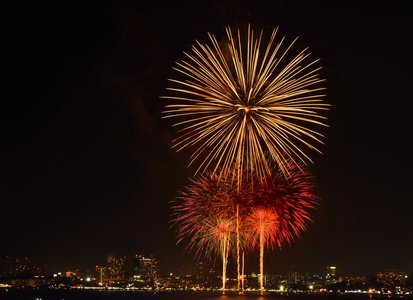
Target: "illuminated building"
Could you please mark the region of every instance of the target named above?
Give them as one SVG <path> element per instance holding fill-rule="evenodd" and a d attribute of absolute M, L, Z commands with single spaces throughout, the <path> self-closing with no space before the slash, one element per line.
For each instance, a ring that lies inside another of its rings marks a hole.
<path fill-rule="evenodd" d="M 32 273 L 36 275 L 43 275 L 47 274 L 47 265 L 48 264 L 44 263 L 40 265 L 34 264 L 33 267 L 33 271 Z"/>
<path fill-rule="evenodd" d="M 336 282 L 336 267 L 334 266 L 329 266 L 328 265 L 325 279 L 325 283 L 327 284 L 331 284 Z"/>
<path fill-rule="evenodd" d="M 99 285 L 103 285 L 105 283 L 106 275 L 106 267 L 96 265 L 95 270 L 95 276 Z"/>
<path fill-rule="evenodd" d="M 132 274 L 134 277 L 139 276 L 140 278 L 140 259 L 144 256 L 142 255 L 135 254 L 132 260 L 133 267 L 132 268 Z"/>
<path fill-rule="evenodd" d="M 182 265 L 180 269 L 180 276 L 185 277 L 192 277 L 194 274 L 194 269 L 192 265 L 190 264 L 185 264 L 187 265 Z"/>
<path fill-rule="evenodd" d="M 405 273 L 404 272 L 396 271 L 387 271 L 389 272 L 385 272 L 379 273 L 377 275 L 377 282 L 383 284 L 385 288 L 386 287 L 400 286 L 403 285 L 405 277 Z"/>
<path fill-rule="evenodd" d="M 204 258 L 199 260 L 195 267 L 194 273 L 195 276 L 194 281 L 201 287 L 208 287 L 213 286 L 213 284 L 218 280 L 216 280 L 218 276 L 218 266 L 210 261 Z"/>
<path fill-rule="evenodd" d="M 281 286 L 279 285 L 287 284 L 286 276 L 278 274 L 268 274 L 265 276 L 266 282 L 266 287 L 269 288 L 278 288 Z"/>
<path fill-rule="evenodd" d="M 327 269 L 327 276 L 325 277 L 335 277 L 336 275 L 336 267 L 334 266 L 328 266 Z"/>
<path fill-rule="evenodd" d="M 33 264 L 28 257 L 20 258 L 14 258 L 7 256 L 0 258 L 0 276 L 22 275 L 26 275 L 30 274 L 34 275 L 38 275 L 46 273 L 47 266 L 46 264 L 40 265 Z"/>
<path fill-rule="evenodd" d="M 309 277 L 308 274 L 305 274 L 298 271 L 291 271 L 293 272 L 288 273 L 287 282 L 289 287 L 292 288 L 298 287 L 301 286 L 306 286 L 309 281 Z"/>
<path fill-rule="evenodd" d="M 357 274 L 351 274 L 347 276 L 345 276 L 343 281 L 348 285 L 356 285 L 354 284 L 364 285 L 367 283 L 367 279 L 366 276 L 362 276 Z"/>
<path fill-rule="evenodd" d="M 309 286 L 311 286 L 314 288 L 312 289 L 321 288 L 323 285 L 324 287 L 324 280 L 323 276 L 321 276 L 317 274 L 314 274 L 310 276 L 309 281 Z"/>
<path fill-rule="evenodd" d="M 160 264 L 160 260 L 155 258 L 154 258 L 152 254 L 149 258 L 144 256 L 143 254 L 136 254 L 133 259 L 133 274 L 134 278 L 137 278 L 146 279 L 159 277 L 160 273 L 159 270 Z"/>
<path fill-rule="evenodd" d="M 0 261 L 0 277 L 3 276 L 8 276 L 14 274 L 15 274 L 14 260 L 10 257 L 8 256 L 4 256 L 6 257 L 2 257 Z"/>
<path fill-rule="evenodd" d="M 120 256 L 122 257 L 108 257 L 107 259 L 106 276 L 106 281 L 110 284 L 115 283 L 119 283 L 125 279 L 125 261 L 126 257 L 124 256 Z"/>
<path fill-rule="evenodd" d="M 32 268 L 32 264 L 30 259 L 26 257 L 25 257 L 22 259 L 16 258 L 15 263 L 15 274 L 26 274 L 30 273 Z"/>

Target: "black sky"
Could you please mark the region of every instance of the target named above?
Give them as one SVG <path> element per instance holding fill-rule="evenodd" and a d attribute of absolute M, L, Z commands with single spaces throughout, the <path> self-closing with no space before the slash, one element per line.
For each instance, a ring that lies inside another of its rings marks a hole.
<path fill-rule="evenodd" d="M 412 69 L 413 10 L 411 5 L 396 1 L 388 2 L 367 1 L 363 4 L 346 4 L 336 1 L 207 1 L 106 1 L 78 4 L 67 1 L 49 3 L 8 1 L 2 4 L 1 15 L 2 87 L 0 172 L 1 180 L 0 256 L 27 256 L 38 262 L 47 262 L 52 271 L 81 268 L 103 263 L 108 255 L 153 254 L 161 259 L 164 272 L 176 271 L 179 264 L 192 262 L 192 254 L 184 253 L 182 245 L 175 246 L 174 231 L 169 229 L 169 203 L 195 170 L 187 168 L 189 153 L 174 153 L 170 148 L 174 132 L 169 123 L 159 116 L 165 101 L 158 98 L 165 93 L 174 62 L 182 58 L 182 51 L 188 51 L 196 39 L 205 42 L 209 31 L 220 38 L 226 25 L 270 29 L 279 26 L 281 33 L 291 40 L 299 35 L 298 48 L 309 47 L 314 58 L 321 58 L 322 76 L 327 79 L 327 100 L 333 107 L 328 113 L 330 128 L 323 131 L 326 136 L 322 156 L 313 152 L 315 174 L 322 202 L 309 231 L 291 245 L 266 256 L 266 269 L 270 272 L 286 272 L 290 267 L 311 272 L 324 272 L 326 265 L 336 265 L 339 273 L 357 272 L 367 274 L 392 269 L 413 272 L 412 214 L 413 208 L 410 188 L 413 182 L 411 153 Z M 258 262 L 251 257 L 252 271 L 258 271 Z"/>

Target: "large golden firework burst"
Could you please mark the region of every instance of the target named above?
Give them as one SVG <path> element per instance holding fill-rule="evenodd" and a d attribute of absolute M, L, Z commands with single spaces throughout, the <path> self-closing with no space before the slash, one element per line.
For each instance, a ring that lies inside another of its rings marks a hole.
<path fill-rule="evenodd" d="M 312 161 L 305 152 L 306 147 L 321 152 L 313 145 L 321 142 L 322 135 L 313 129 L 313 124 L 325 126 L 320 111 L 327 110 L 329 105 L 322 101 L 324 87 L 319 85 L 325 80 L 319 78 L 318 72 L 321 68 L 314 66 L 318 60 L 310 60 L 306 49 L 292 56 L 290 54 L 292 46 L 297 39 L 287 46 L 283 47 L 284 38 L 276 42 L 277 29 L 273 30 L 266 45 L 263 41 L 263 31 L 256 37 L 249 25 L 246 38 L 241 35 L 240 30 L 236 36 L 228 26 L 226 29 L 227 41 L 219 43 L 213 35 L 209 34 L 211 44 L 202 44 L 197 41 L 191 53 L 185 53 L 187 59 L 177 63 L 174 69 L 181 73 L 183 79 L 169 79 L 175 84 L 170 89 L 170 95 L 164 97 L 174 102 L 164 107 L 164 117 L 178 117 L 178 121 L 173 125 L 180 127 L 179 136 L 173 141 L 173 147 L 179 151 L 187 147 L 195 149 L 189 162 L 200 161 L 197 172 L 205 170 L 210 167 L 226 175 L 227 170 L 236 170 L 234 176 L 240 177 L 243 168 L 248 167 L 263 178 L 270 173 L 269 160 L 276 162 L 287 176 L 286 160 L 291 160 L 296 163 Z"/>

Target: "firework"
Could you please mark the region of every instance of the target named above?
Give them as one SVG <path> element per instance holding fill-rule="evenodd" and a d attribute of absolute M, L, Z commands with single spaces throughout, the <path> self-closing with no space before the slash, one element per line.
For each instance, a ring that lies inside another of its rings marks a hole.
<path fill-rule="evenodd" d="M 226 265 L 229 253 L 234 254 L 232 250 L 236 247 L 237 250 L 245 250 L 246 242 L 242 233 L 246 231 L 244 224 L 239 222 L 239 216 L 243 216 L 247 214 L 249 206 L 246 202 L 251 200 L 250 194 L 251 190 L 248 183 L 244 184 L 242 189 L 236 187 L 233 176 L 222 177 L 212 172 L 206 172 L 191 180 L 191 185 L 185 188 L 174 202 L 173 208 L 174 212 L 172 221 L 177 229 L 178 243 L 183 241 L 184 239 L 188 240 L 187 249 L 196 251 L 196 256 L 201 256 L 214 257 L 221 256 L 222 260 L 222 268 L 223 292 L 225 292 L 226 272 Z"/>
<path fill-rule="evenodd" d="M 307 227 L 307 223 L 311 220 L 311 213 L 317 204 L 318 198 L 314 193 L 314 186 L 310 175 L 304 166 L 297 166 L 290 161 L 286 165 L 289 177 L 285 177 L 280 168 L 273 168 L 272 174 L 266 176 L 265 180 L 259 180 L 255 183 L 254 192 L 250 194 L 253 198 L 248 202 L 252 208 L 248 216 L 245 217 L 247 232 L 247 236 L 252 248 L 259 248 L 260 256 L 260 283 L 261 293 L 263 293 L 263 273 L 264 247 L 271 248 L 280 247 L 286 243 L 291 243 L 294 238 L 299 236 Z"/>
<path fill-rule="evenodd" d="M 252 249 L 256 246 L 258 241 L 253 237 L 259 237 L 259 245 L 271 245 L 275 244 L 279 235 L 279 230 L 280 226 L 279 217 L 277 212 L 274 208 L 270 207 L 253 207 L 250 212 L 246 221 L 248 230 L 251 239 Z"/>
<path fill-rule="evenodd" d="M 269 208 L 276 212 L 278 219 L 278 236 L 272 236 L 266 239 L 268 247 L 274 248 L 276 246 L 280 247 L 284 244 L 290 244 L 295 238 L 300 236 L 302 232 L 306 230 L 308 224 L 312 219 L 312 213 L 318 203 L 318 196 L 314 193 L 315 187 L 312 176 L 304 166 L 298 166 L 289 160 L 286 165 L 290 177 L 283 176 L 283 172 L 278 168 L 274 168 L 272 174 L 267 176 L 264 181 L 259 182 L 254 186 L 253 206 L 256 206 Z"/>
<path fill-rule="evenodd" d="M 248 227 L 252 237 L 259 236 L 260 260 L 260 275 L 259 279 L 261 291 L 261 295 L 263 292 L 263 264 L 264 248 L 266 244 L 270 244 L 274 243 L 279 234 L 279 218 L 277 212 L 273 208 L 261 207 L 256 208 L 254 207 L 251 212 L 247 221 Z M 255 240 L 253 238 L 253 246 Z"/>
<path fill-rule="evenodd" d="M 286 243 L 290 243 L 306 229 L 308 223 L 311 219 L 311 211 L 316 207 L 317 197 L 313 191 L 314 187 L 311 181 L 311 177 L 304 166 L 297 167 L 294 163 L 290 162 L 285 165 L 290 176 L 286 178 L 280 168 L 274 168 L 271 174 L 266 176 L 265 180 L 260 180 L 253 171 L 246 170 L 253 178 L 245 176 L 240 188 L 236 186 L 233 176 L 223 177 L 210 171 L 191 180 L 191 185 L 185 188 L 176 200 L 174 207 L 173 222 L 177 229 L 179 243 L 185 239 L 189 241 L 187 248 L 191 250 L 196 250 L 197 255 L 216 256 L 221 256 L 223 265 L 223 280 L 226 280 L 226 262 L 229 254 L 240 256 L 239 250 L 251 252 L 258 247 L 260 254 L 260 276 L 261 292 L 263 288 L 262 280 L 264 248 L 271 248 L 280 247 Z M 225 281 L 223 281 L 223 291 L 225 288 Z"/>
<path fill-rule="evenodd" d="M 284 37 L 276 42 L 277 29 L 272 32 L 266 44 L 263 40 L 263 31 L 256 37 L 253 30 L 248 27 L 246 38 L 239 32 L 235 36 L 230 28 L 226 29 L 226 41 L 219 43 L 213 35 L 209 35 L 211 44 L 196 43 L 191 53 L 185 53 L 186 59 L 176 64 L 175 70 L 182 74 L 183 79 L 171 79 L 175 87 L 168 88 L 172 94 L 163 97 L 175 102 L 165 106 L 164 117 L 173 117 L 179 119 L 174 125 L 180 128 L 179 135 L 173 142 L 173 147 L 179 151 L 184 148 L 194 149 L 190 164 L 196 160 L 200 160 L 197 172 L 206 170 L 211 166 L 214 171 L 226 176 L 231 171 L 240 184 L 244 166 L 254 171 L 260 178 L 271 174 L 270 161 L 276 162 L 285 175 L 288 171 L 286 159 L 295 163 L 312 161 L 304 152 L 303 148 L 317 149 L 314 144 L 321 143 L 322 135 L 309 127 L 316 125 L 325 125 L 320 111 L 328 109 L 328 105 L 322 101 L 324 88 L 319 84 L 324 80 L 319 78 L 319 68 L 315 67 L 317 60 L 310 60 L 306 49 L 290 57 L 291 48 L 295 40 L 284 48 Z"/>
<path fill-rule="evenodd" d="M 225 294 L 226 278 L 226 274 L 227 264 L 230 247 L 231 238 L 233 234 L 234 225 L 232 221 L 227 219 L 217 219 L 213 217 L 206 221 L 207 226 L 203 227 L 206 229 L 203 240 L 209 241 L 211 245 L 207 242 L 208 248 L 213 249 L 218 248 L 222 259 L 222 290 Z M 211 220 L 213 222 L 207 222 Z"/>
<path fill-rule="evenodd" d="M 215 244 L 209 240 L 215 236 L 210 234 L 213 227 L 214 220 L 225 220 L 232 223 L 232 231 L 231 229 L 232 236 L 237 229 L 237 206 L 240 206 L 240 214 L 244 215 L 247 213 L 249 206 L 246 202 L 251 200 L 250 191 L 250 185 L 245 184 L 241 190 L 236 186 L 232 176 L 222 177 L 209 171 L 191 180 L 191 184 L 183 189 L 175 201 L 173 207 L 172 223 L 177 227 L 177 233 L 178 243 L 186 238 L 191 237 L 187 247 L 188 251 L 196 249 L 197 256 L 210 255 L 217 249 Z"/>

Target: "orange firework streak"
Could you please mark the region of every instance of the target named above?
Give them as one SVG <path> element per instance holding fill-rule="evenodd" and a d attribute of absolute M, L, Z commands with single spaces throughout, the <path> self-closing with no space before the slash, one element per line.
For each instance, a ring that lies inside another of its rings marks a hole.
<path fill-rule="evenodd" d="M 223 266 L 222 274 L 223 272 L 222 279 L 222 293 L 225 294 L 226 284 L 226 273 L 229 250 L 230 244 L 230 240 L 232 224 L 230 221 L 222 221 L 221 219 L 212 230 L 213 238 L 218 239 L 222 258 L 222 268 Z"/>
<path fill-rule="evenodd" d="M 280 227 L 279 224 L 279 219 L 276 211 L 272 208 L 259 207 L 257 208 L 253 208 L 251 213 L 247 221 L 251 232 L 251 236 L 259 236 L 260 263 L 260 278 L 259 276 L 260 289 L 262 295 L 264 290 L 263 282 L 264 272 L 263 267 L 264 247 L 276 239 L 279 234 L 278 232 Z M 253 239 L 252 244 L 253 248 L 255 245 L 255 239 Z"/>
<path fill-rule="evenodd" d="M 213 170 L 225 176 L 231 174 L 237 178 L 239 184 L 242 180 L 244 166 L 253 171 L 262 178 L 271 173 L 270 163 L 275 162 L 283 173 L 288 176 L 286 160 L 291 161 L 297 165 L 301 162 L 312 161 L 304 152 L 305 148 L 319 151 L 314 144 L 320 143 L 323 136 L 312 128 L 317 125 L 326 126 L 323 122 L 325 118 L 318 113 L 328 109 L 328 105 L 322 101 L 324 87 L 319 85 L 325 80 L 319 78 L 318 72 L 321 68 L 315 67 L 316 60 L 309 60 L 309 54 L 305 49 L 297 54 L 289 55 L 295 41 L 283 48 L 284 38 L 276 42 L 277 29 L 269 36 L 267 45 L 263 41 L 263 31 L 256 37 L 253 30 L 248 26 L 246 38 L 239 32 L 235 37 L 230 28 L 226 29 L 226 42 L 219 43 L 213 35 L 209 35 L 210 45 L 197 42 L 190 53 L 185 53 L 187 59 L 177 63 L 175 68 L 183 79 L 169 79 L 175 85 L 169 89 L 171 94 L 163 97 L 174 103 L 164 106 L 164 118 L 180 118 L 174 125 L 180 128 L 179 135 L 173 142 L 173 147 L 179 151 L 185 148 L 194 149 L 190 161 L 190 165 L 199 159 L 199 166 L 197 172 L 206 170 L 211 166 Z"/>

